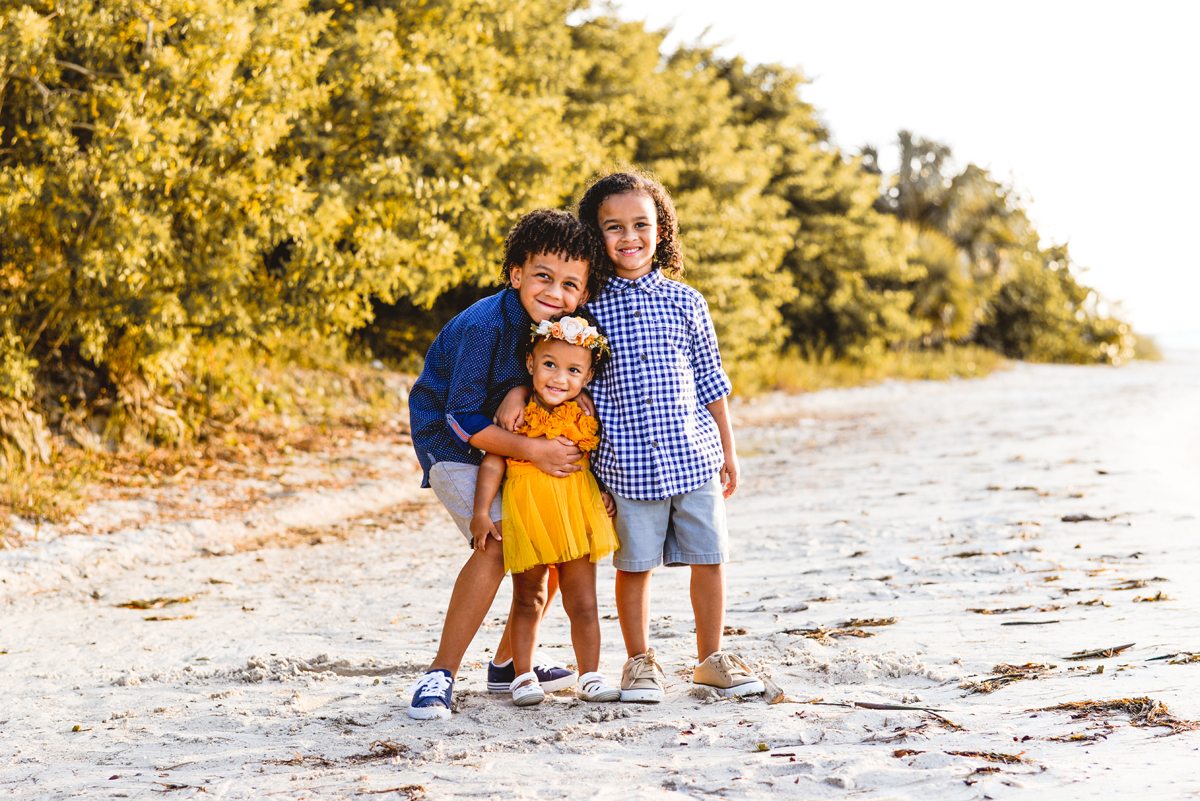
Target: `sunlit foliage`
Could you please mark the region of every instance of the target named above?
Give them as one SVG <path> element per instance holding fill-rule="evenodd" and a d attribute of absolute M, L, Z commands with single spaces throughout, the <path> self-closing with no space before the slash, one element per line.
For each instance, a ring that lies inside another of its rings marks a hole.
<path fill-rule="evenodd" d="M 284 353 L 309 346 L 338 352 L 349 339 L 372 355 L 410 365 L 448 313 L 494 287 L 502 237 L 519 215 L 540 206 L 570 206 L 593 175 L 628 163 L 653 170 L 671 191 L 679 209 L 689 281 L 707 296 L 730 369 L 740 387 L 752 387 L 780 352 L 826 354 L 863 363 L 893 350 L 976 343 L 1022 359 L 1118 363 L 1131 355 L 1134 340 L 1125 324 L 1102 315 L 1064 248 L 1042 246 L 1014 192 L 974 166 L 949 172 L 949 149 L 902 133 L 900 173 L 880 175 L 871 150 L 854 158 L 836 147 L 802 95 L 804 78 L 795 70 L 720 57 L 708 46 L 690 45 L 662 55 L 663 33 L 616 19 L 580 0 L 186 0 L 78 2 L 0 0 L 0 420 L 4 420 L 0 461 L 44 459 L 44 424 L 126 442 L 182 442 L 202 434 L 205 392 L 255 394 L 237 375 L 214 375 L 213 352 Z"/>

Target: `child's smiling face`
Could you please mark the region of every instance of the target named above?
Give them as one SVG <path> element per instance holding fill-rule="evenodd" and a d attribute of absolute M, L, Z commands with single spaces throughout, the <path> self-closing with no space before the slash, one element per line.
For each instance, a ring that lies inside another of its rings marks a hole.
<path fill-rule="evenodd" d="M 608 256 L 614 264 L 616 275 L 627 280 L 634 280 L 651 272 L 657 241 L 657 211 L 653 199 L 643 193 L 628 193 L 607 196 L 599 205 L 598 220 Z"/>
<path fill-rule="evenodd" d="M 556 339 L 543 339 L 535 344 L 532 351 L 527 357 L 527 368 L 531 374 L 534 396 L 540 406 L 548 410 L 577 397 L 583 388 L 592 378 L 592 353 L 589 348 Z"/>
<path fill-rule="evenodd" d="M 510 281 L 513 288 L 517 291 L 522 304 L 534 322 L 540 322 L 560 313 L 570 313 L 587 300 L 588 263 L 582 261 L 545 253 L 529 256 L 523 265 L 510 267 Z"/>

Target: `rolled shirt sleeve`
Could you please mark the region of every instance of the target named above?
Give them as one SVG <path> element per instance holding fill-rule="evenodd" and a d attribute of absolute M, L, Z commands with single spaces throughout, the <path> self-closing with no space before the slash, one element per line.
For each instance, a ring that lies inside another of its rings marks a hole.
<path fill-rule="evenodd" d="M 701 297 L 697 297 L 697 302 L 692 315 L 692 360 L 697 400 L 699 404 L 705 406 L 731 394 L 733 385 L 723 369 L 715 332 L 706 301 Z"/>

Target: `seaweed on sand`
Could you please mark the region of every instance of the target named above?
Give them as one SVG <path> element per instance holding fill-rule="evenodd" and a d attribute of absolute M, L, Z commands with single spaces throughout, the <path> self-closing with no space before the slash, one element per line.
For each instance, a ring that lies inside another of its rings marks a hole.
<path fill-rule="evenodd" d="M 969 690 L 967 694 L 988 694 L 1017 681 L 1038 679 L 1049 673 L 1055 666 L 1036 663 L 1027 663 L 1019 666 L 1002 663 L 995 666 L 992 672 L 995 677 L 979 682 L 965 681 L 958 687 Z"/>
<path fill-rule="evenodd" d="M 169 605 L 190 603 L 194 600 L 194 596 L 182 596 L 184 597 L 172 598 L 161 597 L 147 600 L 131 600 L 125 603 L 114 605 L 118 608 L 124 608 L 146 610 L 159 609 Z"/>
<path fill-rule="evenodd" d="M 1181 719 L 1170 713 L 1168 707 L 1160 701 L 1146 697 L 1116 699 L 1105 701 L 1089 701 L 1071 702 L 1030 711 L 1061 711 L 1072 712 L 1072 720 L 1107 716 L 1123 713 L 1130 715 L 1130 725 L 1137 727 L 1169 727 L 1172 734 L 1200 729 L 1200 721 L 1192 721 Z"/>
<path fill-rule="evenodd" d="M 1017 607 L 988 609 L 984 608 L 969 608 L 965 611 L 983 615 L 995 615 L 1023 611 L 1033 608 L 1031 604 Z"/>
<path fill-rule="evenodd" d="M 833 638 L 843 638 L 850 637 L 865 638 L 874 636 L 874 632 L 866 631 L 860 628 L 833 628 L 820 627 L 812 629 L 787 629 L 783 633 L 796 636 L 802 636 L 826 645 L 830 644 Z"/>
<path fill-rule="evenodd" d="M 1133 646 L 1136 643 L 1130 643 L 1108 648 L 1080 651 L 1076 652 L 1071 655 L 1063 658 L 1073 661 L 1110 658 Z"/>

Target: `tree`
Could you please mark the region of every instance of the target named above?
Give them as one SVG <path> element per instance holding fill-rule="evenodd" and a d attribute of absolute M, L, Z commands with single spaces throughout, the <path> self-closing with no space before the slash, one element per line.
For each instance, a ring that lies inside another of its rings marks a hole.
<path fill-rule="evenodd" d="M 732 59 L 721 64 L 721 72 L 732 88 L 737 105 L 737 120 L 756 133 L 762 151 L 770 156 L 765 194 L 782 202 L 794 229 L 794 242 L 785 255 L 782 267 L 798 291 L 781 307 L 789 343 L 813 351 L 831 349 L 836 356 L 861 360 L 884 348 L 917 336 L 921 329 L 907 314 L 913 298 L 907 286 L 920 270 L 907 262 L 899 229 L 894 220 L 877 212 L 873 206 L 878 194 L 878 179 L 860 170 L 856 162 L 833 147 L 810 106 L 799 98 L 799 87 L 805 82 L 800 72 L 779 66 L 759 66 L 749 70 L 741 59 Z"/>

